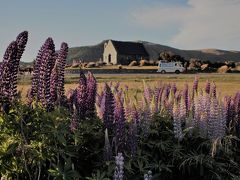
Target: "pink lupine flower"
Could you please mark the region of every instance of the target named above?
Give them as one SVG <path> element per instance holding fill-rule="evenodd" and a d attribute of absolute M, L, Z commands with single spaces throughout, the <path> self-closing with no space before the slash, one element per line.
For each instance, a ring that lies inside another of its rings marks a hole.
<path fill-rule="evenodd" d="M 178 141 L 181 141 L 183 139 L 182 128 L 180 114 L 179 105 L 175 103 L 174 105 L 173 112 L 173 125 L 174 135 L 177 140 L 178 138 Z"/>
<path fill-rule="evenodd" d="M 95 106 L 97 90 L 97 83 L 95 78 L 91 72 L 88 72 L 87 79 L 87 92 L 86 107 L 87 105 L 86 114 L 89 118 L 90 117 L 94 116 L 95 112 Z"/>
<path fill-rule="evenodd" d="M 205 92 L 208 94 L 210 94 L 211 85 L 208 79 L 205 86 Z"/>

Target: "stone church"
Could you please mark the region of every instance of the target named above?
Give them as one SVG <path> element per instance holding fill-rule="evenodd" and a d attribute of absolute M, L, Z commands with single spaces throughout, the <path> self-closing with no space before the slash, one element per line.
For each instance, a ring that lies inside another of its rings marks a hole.
<path fill-rule="evenodd" d="M 103 61 L 108 64 L 118 64 L 127 65 L 131 63 L 131 61 L 139 61 L 143 59 L 149 60 L 149 56 L 147 52 L 142 43 L 132 42 L 117 41 L 113 40 L 110 40 L 104 44 L 104 50 L 103 57 Z"/>

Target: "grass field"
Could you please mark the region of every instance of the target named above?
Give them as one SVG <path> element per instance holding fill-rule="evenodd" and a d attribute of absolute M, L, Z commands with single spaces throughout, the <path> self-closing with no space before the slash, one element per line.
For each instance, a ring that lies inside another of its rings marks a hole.
<path fill-rule="evenodd" d="M 155 86 L 158 82 L 167 83 L 176 83 L 178 89 L 182 89 L 185 83 L 188 83 L 190 89 L 191 89 L 195 76 L 199 76 L 199 88 L 205 88 L 205 83 L 208 78 L 210 82 L 214 81 L 217 87 L 217 91 L 221 96 L 230 95 L 234 95 L 238 91 L 240 91 L 240 74 L 182 74 L 178 75 L 174 74 L 164 74 L 166 75 L 158 74 L 113 74 L 100 74 L 95 76 L 98 82 L 98 85 L 101 89 L 104 82 L 111 82 L 115 83 L 120 82 L 120 88 L 124 88 L 126 84 L 129 88 L 129 91 L 134 94 L 138 93 L 143 91 L 143 80 L 151 86 Z M 26 96 L 27 91 L 30 87 L 31 83 L 31 77 L 26 75 L 19 77 L 18 90 L 22 91 L 22 96 L 24 100 Z M 66 75 L 65 86 L 66 91 L 70 90 L 69 89 L 77 87 L 78 83 L 79 77 L 78 75 Z"/>
<path fill-rule="evenodd" d="M 153 69 L 157 70 L 158 68 L 158 66 L 135 66 L 121 65 L 121 68 L 124 69 Z M 98 69 L 106 69 L 104 70 L 113 69 L 119 69 L 119 65 L 106 65 L 104 66 L 97 67 L 87 68 L 82 68 L 85 69 L 91 69 L 89 70 Z M 78 68 L 70 68 L 72 67 L 66 69 L 70 70 L 73 69 L 73 70 L 76 69 L 80 69 Z"/>

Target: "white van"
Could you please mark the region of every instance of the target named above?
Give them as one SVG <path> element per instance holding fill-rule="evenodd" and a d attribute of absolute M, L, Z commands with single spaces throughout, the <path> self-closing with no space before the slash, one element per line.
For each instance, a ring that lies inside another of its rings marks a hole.
<path fill-rule="evenodd" d="M 178 74 L 184 72 L 185 70 L 186 69 L 182 66 L 181 62 L 170 62 L 162 60 L 160 60 L 159 63 L 157 72 L 159 72 L 163 74 L 168 73 L 174 73 Z"/>

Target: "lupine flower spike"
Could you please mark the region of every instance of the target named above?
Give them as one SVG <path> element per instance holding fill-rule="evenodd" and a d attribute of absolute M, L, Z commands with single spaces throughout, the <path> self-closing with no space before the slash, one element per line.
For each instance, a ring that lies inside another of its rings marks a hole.
<path fill-rule="evenodd" d="M 91 117 L 93 117 L 95 113 L 95 105 L 96 99 L 97 87 L 97 83 L 95 78 L 91 72 L 88 72 L 87 79 L 87 96 L 86 103 L 87 107 L 86 112 L 86 116 Z"/>
<path fill-rule="evenodd" d="M 118 154 L 115 158 L 116 167 L 115 170 L 113 179 L 116 180 L 123 180 L 124 176 L 124 169 L 123 171 L 124 167 L 123 168 L 124 164 L 124 157 L 123 157 L 122 153 L 118 153 Z"/>
<path fill-rule="evenodd" d="M 58 52 L 58 56 L 56 61 L 58 65 L 58 80 L 57 89 L 58 101 L 61 103 L 63 103 L 64 95 L 64 72 L 66 63 L 66 59 L 68 54 L 68 44 L 64 42 L 61 45 L 60 51 Z"/>
<path fill-rule="evenodd" d="M 152 171 L 148 171 L 148 173 L 144 175 L 144 180 L 152 180 Z"/>
<path fill-rule="evenodd" d="M 108 84 L 105 83 L 104 92 L 103 98 L 101 103 L 103 107 L 102 112 L 103 110 L 102 114 L 103 118 L 104 128 L 107 128 L 108 130 L 109 135 L 111 136 L 113 132 L 112 131 L 114 128 L 114 111 L 115 107 L 114 102 L 114 97 L 110 88 Z"/>

